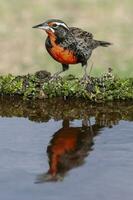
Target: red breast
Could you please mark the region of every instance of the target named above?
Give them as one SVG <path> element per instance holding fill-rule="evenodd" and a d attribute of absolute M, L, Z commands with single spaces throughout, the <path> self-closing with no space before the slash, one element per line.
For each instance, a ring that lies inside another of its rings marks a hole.
<path fill-rule="evenodd" d="M 65 49 L 54 41 L 56 41 L 56 39 L 55 35 L 50 32 L 51 33 L 48 33 L 52 46 L 52 48 L 48 49 L 48 51 L 53 58 L 57 61 L 63 64 L 76 64 L 77 62 L 77 57 L 73 54 L 75 53 L 67 49 Z"/>

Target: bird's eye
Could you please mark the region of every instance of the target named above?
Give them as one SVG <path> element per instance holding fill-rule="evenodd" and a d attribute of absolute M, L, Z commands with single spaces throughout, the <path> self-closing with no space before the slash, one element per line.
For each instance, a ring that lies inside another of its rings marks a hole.
<path fill-rule="evenodd" d="M 55 28 L 59 25 L 56 24 L 53 24 L 52 27 Z"/>

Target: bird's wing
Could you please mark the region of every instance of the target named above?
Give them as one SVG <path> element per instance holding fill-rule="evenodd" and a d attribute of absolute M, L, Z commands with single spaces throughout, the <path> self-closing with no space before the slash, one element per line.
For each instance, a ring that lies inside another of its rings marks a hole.
<path fill-rule="evenodd" d="M 79 28 L 74 27 L 70 27 L 70 31 L 74 36 L 76 38 L 82 39 L 86 41 L 93 39 L 93 34 L 89 32 L 83 30 Z"/>
<path fill-rule="evenodd" d="M 76 41 L 77 44 L 76 45 L 77 54 L 79 55 L 82 65 L 84 65 L 91 55 L 92 51 L 93 37 L 92 33 L 90 33 L 81 29 L 74 27 L 70 27 L 70 32 L 73 36 Z"/>

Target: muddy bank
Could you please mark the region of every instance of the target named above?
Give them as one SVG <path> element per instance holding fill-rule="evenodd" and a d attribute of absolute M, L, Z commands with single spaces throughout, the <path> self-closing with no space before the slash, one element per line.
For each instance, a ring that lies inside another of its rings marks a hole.
<path fill-rule="evenodd" d="M 91 117 L 95 116 L 97 123 L 100 124 L 110 126 L 114 124 L 117 124 L 119 120 L 125 120 L 132 121 L 133 119 L 133 106 L 132 102 L 113 102 L 94 104 L 96 103 L 88 103 L 88 101 L 79 100 L 79 99 L 75 101 L 74 99 L 69 100 L 65 101 L 63 99 L 59 98 L 47 99 L 44 101 L 39 100 L 29 101 L 22 101 L 24 100 L 19 98 L 13 97 L 1 97 L 0 100 L 0 116 L 3 117 L 22 117 L 27 118 L 32 121 L 41 122 L 47 122 L 52 119 L 56 120 L 54 121 L 64 120 L 71 119 L 69 120 L 80 119 L 87 119 Z"/>

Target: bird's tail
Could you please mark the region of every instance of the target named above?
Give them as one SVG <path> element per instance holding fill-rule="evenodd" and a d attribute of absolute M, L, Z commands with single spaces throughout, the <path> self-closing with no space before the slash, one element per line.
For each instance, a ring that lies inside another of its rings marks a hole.
<path fill-rule="evenodd" d="M 96 41 L 97 45 L 97 46 L 108 47 L 110 45 L 112 45 L 112 43 L 104 41 Z"/>

